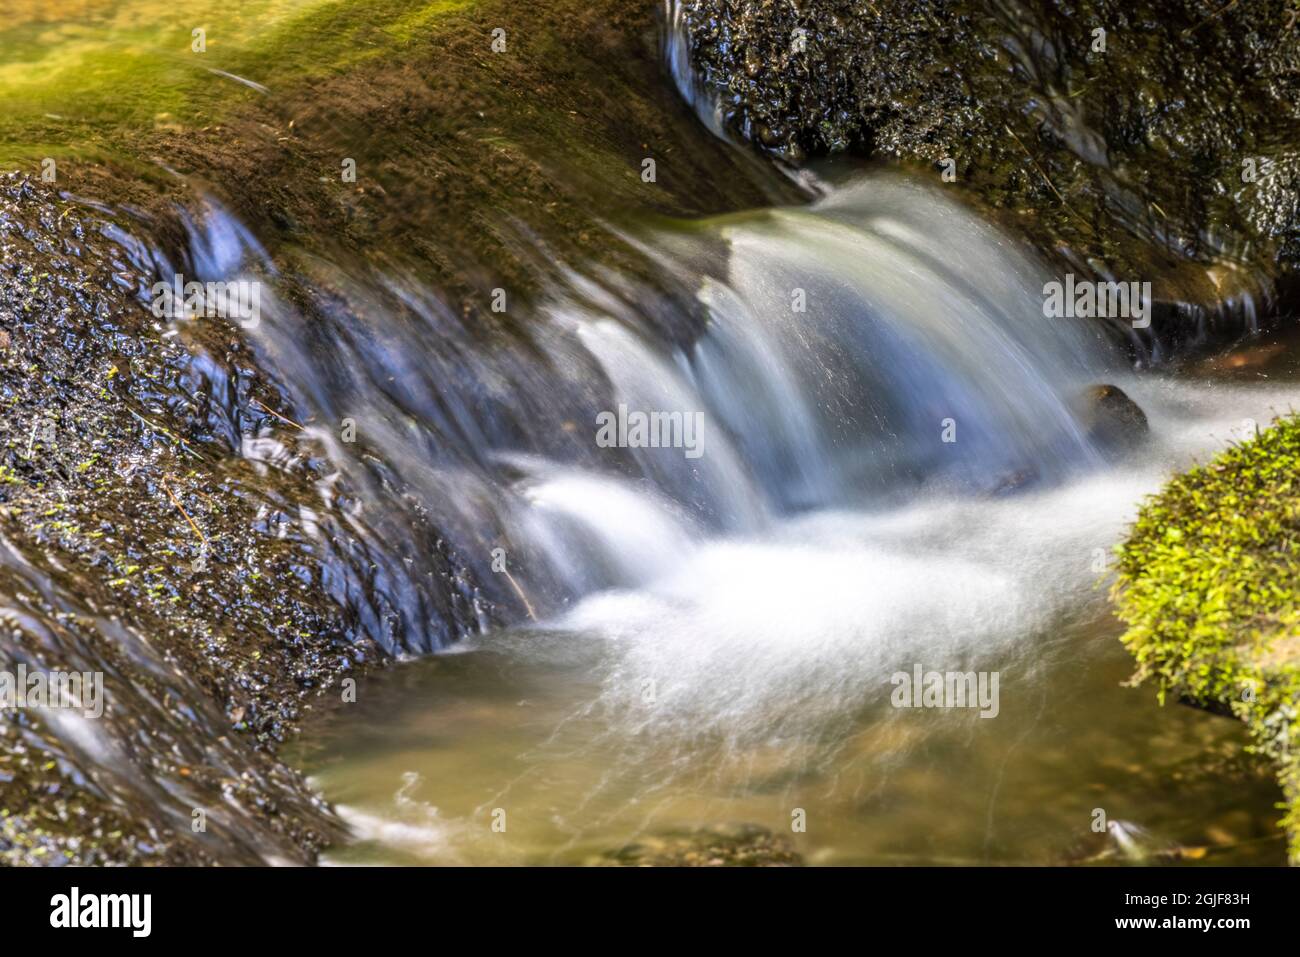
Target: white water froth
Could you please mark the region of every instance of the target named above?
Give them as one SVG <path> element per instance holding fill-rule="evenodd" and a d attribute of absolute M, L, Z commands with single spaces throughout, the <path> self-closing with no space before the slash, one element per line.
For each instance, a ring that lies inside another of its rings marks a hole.
<path fill-rule="evenodd" d="M 623 584 L 634 584 L 659 578 L 692 551 L 695 533 L 689 518 L 670 502 L 648 490 L 635 488 L 628 482 L 577 471 L 559 471 L 526 488 L 523 495 L 530 507 L 523 517 L 535 539 L 545 542 L 549 552 L 563 560 L 581 549 L 587 563 L 599 563 L 612 581 Z"/>
<path fill-rule="evenodd" d="M 931 190 L 889 178 L 869 180 L 809 208 L 724 218 L 704 228 L 725 250 L 724 268 L 692 273 L 708 321 L 690 345 L 664 343 L 613 302 L 555 307 L 569 338 L 551 356 L 558 368 L 579 351 L 606 381 L 605 406 L 701 415 L 704 458 L 692 461 L 677 448 L 625 449 L 631 462 L 500 453 L 511 532 L 567 586 L 570 605 L 525 628 L 483 636 L 461 649 L 492 651 L 484 667 L 517 673 L 530 700 L 431 703 L 438 720 L 462 719 L 482 736 L 429 747 L 458 785 L 431 791 L 461 805 L 447 814 L 404 800 L 342 811 L 364 840 L 444 863 L 496 856 L 506 844 L 484 839 L 487 813 L 508 805 L 542 854 L 565 842 L 638 827 L 709 814 L 697 801 L 750 798 L 802 778 L 829 787 L 842 768 L 869 753 L 869 778 L 886 775 L 927 738 L 968 746 L 991 725 L 1036 721 L 1055 649 L 1067 649 L 1072 667 L 1094 636 L 1109 642 L 1106 565 L 1142 499 L 1171 475 L 1291 408 L 1300 392 L 1292 385 L 1232 385 L 1128 371 L 1089 323 L 1045 319 L 1042 313 L 1043 266 L 997 231 Z M 999 671 L 1002 721 L 979 721 L 974 712 L 913 715 L 889 708 L 892 675 L 918 664 L 928 671 Z M 1140 450 L 1119 462 L 1095 445 L 1077 417 L 1079 392 L 1101 382 L 1121 387 L 1146 411 L 1151 434 Z M 942 442 L 942 423 L 955 420 L 957 442 Z M 794 289 L 805 293 L 806 312 L 791 309 Z M 396 756 L 420 766 L 419 745 Z"/>
<path fill-rule="evenodd" d="M 829 735 L 835 722 L 880 699 L 891 673 L 912 668 L 1005 670 L 1035 653 L 1030 637 L 1048 638 L 1072 619 L 1103 616 L 1103 568 L 1143 495 L 1157 489 L 1170 472 L 1223 446 L 1245 418 L 1264 423 L 1293 400 L 1294 392 L 1131 375 L 1100 336 L 1097 324 L 1046 319 L 1042 311 L 1043 265 L 996 229 L 927 187 L 885 176 L 858 183 L 809 208 L 728 218 L 716 226 L 728 253 L 726 275 L 700 284 L 709 326 L 691 350 L 662 350 L 610 320 L 578 316 L 579 337 L 614 386 L 614 398 L 634 408 L 701 411 L 707 423 L 704 464 L 697 467 L 672 448 L 640 451 L 646 482 L 635 483 L 584 467 L 548 464 L 545 481 L 529 485 L 524 523 L 554 562 L 606 567 L 605 583 L 545 627 L 584 633 L 616 649 L 600 700 L 590 704 L 618 734 L 648 730 L 687 742 L 706 734 L 727 741 Z M 1099 381 L 1122 386 L 1147 413 L 1153 435 L 1140 455 L 1110 465 L 1075 417 L 1080 392 Z M 1031 477 L 1014 495 L 993 494 L 1010 475 Z M 957 442 L 943 443 L 940 429 L 947 418 L 956 422 Z M 792 289 L 802 292 L 807 311 L 792 310 Z M 684 517 L 704 499 L 703 522 Z"/>
<path fill-rule="evenodd" d="M 1005 497 L 930 495 L 898 508 L 873 511 L 826 511 L 777 523 L 760 536 L 712 538 L 683 551 L 667 572 L 634 588 L 607 590 L 589 597 L 550 627 L 610 643 L 613 658 L 594 709 L 620 735 L 636 732 L 679 741 L 684 749 L 704 735 L 737 747 L 757 741 L 832 737 L 837 723 L 887 699 L 890 675 L 919 663 L 931 670 L 1008 670 L 1036 654 L 1034 639 L 1051 641 L 1055 628 L 1104 616 L 1105 572 L 1099 572 L 1144 495 L 1155 491 L 1173 469 L 1210 454 L 1240 435 L 1243 421 L 1265 422 L 1296 400 L 1295 389 L 1223 388 L 1207 384 L 1153 379 L 1123 383 L 1149 413 L 1153 432 L 1152 445 L 1139 459 L 1106 472 L 1091 471 L 1063 484 Z M 652 687 L 653 707 L 640 697 Z"/>

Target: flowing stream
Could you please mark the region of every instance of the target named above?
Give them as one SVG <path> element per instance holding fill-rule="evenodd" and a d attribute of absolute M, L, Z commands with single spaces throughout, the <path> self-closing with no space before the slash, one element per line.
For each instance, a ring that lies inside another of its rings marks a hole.
<path fill-rule="evenodd" d="M 665 846 L 699 829 L 742 843 L 765 828 L 811 863 L 1120 860 L 1280 861 L 1270 782 L 1247 766 L 1219 778 L 1205 770 L 1243 738 L 1237 726 L 1121 687 L 1131 668 L 1105 604 L 1106 560 L 1141 498 L 1170 474 L 1290 407 L 1297 393 L 1289 367 L 1226 383 L 1196 373 L 1133 376 L 1094 323 L 1043 318 L 1044 267 L 998 231 L 928 187 L 883 174 L 842 184 L 809 208 L 738 215 L 640 235 L 650 255 L 704 307 L 698 336 L 682 345 L 631 298 L 577 278 L 548 308 L 546 402 L 517 381 L 494 396 L 509 411 L 534 401 L 533 435 L 553 432 L 564 444 L 552 453 L 479 452 L 469 487 L 443 465 L 424 468 L 513 533 L 496 554 L 536 620 L 472 640 L 372 679 L 310 732 L 301 758 L 357 836 L 335 860 L 437 863 L 594 862 Z M 997 672 L 998 710 L 892 708 L 892 674 L 928 670 Z M 1084 425 L 1078 394 L 1099 382 L 1120 385 L 1146 412 L 1152 434 L 1137 453 L 1119 458 Z M 604 449 L 596 442 L 601 413 L 621 408 L 699 416 L 696 439 L 668 448 Z M 598 371 L 599 390 L 565 389 L 585 369 Z M 459 409 L 481 440 L 483 418 Z M 1096 808 L 1113 823 L 1094 834 Z"/>
<path fill-rule="evenodd" d="M 205 434 L 258 475 L 293 474 L 303 499 L 256 488 L 258 538 L 287 538 L 310 557 L 292 573 L 337 614 L 360 662 L 372 641 L 397 660 L 361 679 L 355 701 L 321 696 L 286 755 L 351 828 L 327 863 L 501 864 L 734 862 L 899 863 L 1283 863 L 1272 774 L 1243 756 L 1241 726 L 1123 686 L 1133 669 L 1107 605 L 1108 559 L 1146 493 L 1293 406 L 1300 391 L 1299 348 L 1255 341 L 1227 364 L 1132 370 L 1121 325 L 1043 316 L 1048 265 L 1023 243 L 913 173 L 828 167 L 785 175 L 744 148 L 728 153 L 720 110 L 691 76 L 680 3 L 663 3 L 664 77 L 637 22 L 563 3 L 510 24 L 510 54 L 490 61 L 490 24 L 467 2 L 278 0 L 255 5 L 196 0 L 15 1 L 0 13 L 0 89 L 8 98 L 0 158 L 30 168 L 58 156 L 57 189 L 128 224 L 102 233 L 144 277 L 260 283 L 260 314 L 243 328 L 151 319 L 140 349 L 172 370 L 146 408 L 192 409 Z M 150 691 L 129 688 L 101 726 L 54 716 L 52 739 L 128 819 L 140 808 L 187 836 L 202 794 L 162 775 L 209 767 L 204 787 L 243 777 L 253 737 L 190 675 L 175 674 L 179 719 L 149 717 L 165 748 L 135 726 L 158 709 Z M 73 576 L 57 590 L 7 543 L 1 561 L 21 592 L 54 595 L 41 648 L 79 621 L 74 660 L 125 647 L 155 677 L 174 670 L 161 650 L 85 600 Z M 982 708 L 895 708 L 893 677 L 915 670 L 997 675 L 997 697 Z M 308 860 L 232 800 L 229 825 L 204 839 L 234 861 Z M 1088 390 L 1118 386 L 1145 411 L 1150 433 L 1121 450 Z M 806 193 L 816 200 L 712 217 L 668 218 L 663 210 L 718 210 Z M 1056 134 L 1092 151 L 1081 109 L 1062 109 Z M 440 276 L 503 308 L 464 309 L 430 272 Z M 573 231 L 595 262 L 553 251 Z M 662 183 L 640 179 L 644 152 L 659 158 Z M 213 620 L 213 661 L 236 660 Z M 125 193 L 97 162 L 136 173 Z M 183 208 L 159 216 L 158 180 Z M 222 202 L 246 184 L 249 200 L 238 215 Z M 356 182 L 338 178 L 342 155 L 361 170 Z M 525 272 L 540 295 L 510 285 Z M 1254 322 L 1253 299 L 1231 302 Z"/>

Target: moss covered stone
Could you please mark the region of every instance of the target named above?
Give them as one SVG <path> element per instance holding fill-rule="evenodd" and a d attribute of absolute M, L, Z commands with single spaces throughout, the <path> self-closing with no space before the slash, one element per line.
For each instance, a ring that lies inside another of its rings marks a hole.
<path fill-rule="evenodd" d="M 1242 719 L 1250 729 L 1254 750 L 1274 760 L 1285 799 L 1282 826 L 1288 830 L 1290 862 L 1300 864 L 1300 588 L 1300 417 L 1287 417 L 1242 445 L 1234 446 L 1209 463 L 1180 476 L 1144 505 L 1128 540 L 1119 547 L 1119 574 L 1115 589 L 1119 617 L 1129 626 L 1122 639 L 1139 663 L 1135 681 L 1153 681 L 1162 701 L 1171 696 Z"/>

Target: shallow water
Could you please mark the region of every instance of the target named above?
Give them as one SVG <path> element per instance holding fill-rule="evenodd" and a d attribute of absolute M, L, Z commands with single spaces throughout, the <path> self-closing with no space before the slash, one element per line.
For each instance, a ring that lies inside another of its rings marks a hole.
<path fill-rule="evenodd" d="M 1107 559 L 1141 500 L 1175 470 L 1244 437 L 1297 400 L 1292 343 L 1243 351 L 1240 364 L 1134 376 L 1093 326 L 1042 318 L 1042 266 L 1012 241 L 930 189 L 881 176 L 839 187 L 814 207 L 722 219 L 697 230 L 720 235 L 726 257 L 697 281 L 708 322 L 693 346 L 665 347 L 635 309 L 554 307 L 610 385 L 605 404 L 703 413 L 707 451 L 696 463 L 679 448 L 633 450 L 636 472 L 613 471 L 599 455 L 519 461 L 520 477 L 497 487 L 510 503 L 515 539 L 532 543 L 518 569 L 528 589 L 543 565 L 561 582 L 529 627 L 496 632 L 362 683 L 357 702 L 338 706 L 307 735 L 302 762 L 356 835 L 330 859 L 338 862 L 579 863 L 673 857 L 694 841 L 722 861 L 728 845 L 764 842 L 813 863 L 1283 862 L 1269 771 L 1237 758 L 1246 734 L 1236 723 L 1178 706 L 1157 707 L 1152 690 L 1124 688 L 1132 668 L 1106 604 Z M 1152 434 L 1140 452 L 1119 461 L 1084 428 L 1073 398 L 1083 385 L 1105 381 L 1122 387 L 1146 411 Z M 925 671 L 997 674 L 996 708 L 894 708 L 894 675 Z M 791 313 L 789 295 L 797 286 L 814 306 Z M 646 245 L 670 251 L 681 238 L 651 237 Z M 942 442 L 941 423 L 957 423 L 956 442 Z"/>
<path fill-rule="evenodd" d="M 1168 469 L 1211 452 L 1294 401 L 1297 392 L 1274 378 L 1224 386 L 1190 375 L 1124 383 L 1151 418 L 1154 440 L 1138 461 L 1050 488 L 1004 497 L 938 494 L 885 510 L 823 512 L 780 523 L 766 533 L 701 542 L 641 588 L 598 592 L 547 628 L 493 633 L 450 654 L 407 664 L 361 685 L 358 703 L 340 706 L 307 736 L 306 764 L 323 793 L 338 804 L 357 839 L 329 859 L 341 863 L 593 863 L 636 841 L 669 839 L 675 832 L 753 824 L 784 836 L 807 863 L 1033 863 L 1165 861 L 1280 865 L 1285 855 L 1275 828 L 1277 792 L 1265 769 L 1229 758 L 1246 740 L 1238 724 L 1173 704 L 1160 709 L 1149 690 L 1122 687 L 1132 668 L 1106 607 L 1099 555 L 1117 541 L 1141 496 L 1157 488 Z M 891 708 L 889 676 L 919 663 L 927 670 L 999 671 L 1000 712 L 990 721 L 970 711 Z M 1114 824 L 1106 834 L 1091 830 L 1099 807 Z M 790 829 L 801 808 L 807 831 Z M 504 834 L 491 825 L 505 811 Z"/>

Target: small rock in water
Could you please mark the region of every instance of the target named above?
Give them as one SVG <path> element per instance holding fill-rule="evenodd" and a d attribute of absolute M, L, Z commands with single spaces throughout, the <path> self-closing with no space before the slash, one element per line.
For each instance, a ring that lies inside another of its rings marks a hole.
<path fill-rule="evenodd" d="M 993 490 L 993 495 L 1003 495 L 1017 492 L 1034 483 L 1040 477 L 1036 469 L 1030 467 L 1017 470 L 1003 476 Z"/>
<path fill-rule="evenodd" d="M 1288 351 L 1284 343 L 1271 343 L 1260 346 L 1245 346 L 1203 361 L 1196 367 L 1201 372 L 1211 374 L 1236 374 L 1247 373 L 1255 375 L 1266 375 L 1269 367 L 1277 359 L 1286 355 Z"/>
<path fill-rule="evenodd" d="M 1145 413 L 1124 391 L 1114 385 L 1100 384 L 1086 389 L 1075 404 L 1075 413 L 1089 441 L 1103 452 L 1122 455 L 1134 449 L 1144 441 L 1150 431 Z"/>
<path fill-rule="evenodd" d="M 619 866 L 715 867 L 722 866 L 799 866 L 804 862 L 786 839 L 761 826 L 743 824 L 685 832 L 671 832 L 643 836 L 615 851 L 605 852 L 598 863 Z"/>

